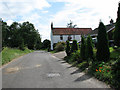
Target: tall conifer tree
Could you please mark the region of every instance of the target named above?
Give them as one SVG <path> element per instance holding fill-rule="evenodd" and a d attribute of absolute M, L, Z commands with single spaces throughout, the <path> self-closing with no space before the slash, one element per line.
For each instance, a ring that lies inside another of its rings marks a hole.
<path fill-rule="evenodd" d="M 109 60 L 110 55 L 108 41 L 108 37 L 106 32 L 106 28 L 102 22 L 101 21 L 98 28 L 98 32 L 97 43 L 97 52 L 96 56 L 97 60 L 101 61 L 105 61 Z"/>
<path fill-rule="evenodd" d="M 120 2 L 119 5 L 117 14 L 117 18 L 115 27 L 114 36 L 114 42 L 116 46 L 120 47 Z"/>

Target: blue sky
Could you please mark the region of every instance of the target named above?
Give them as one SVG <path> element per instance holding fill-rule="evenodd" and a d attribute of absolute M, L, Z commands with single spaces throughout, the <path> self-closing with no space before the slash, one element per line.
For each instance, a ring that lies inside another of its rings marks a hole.
<path fill-rule="evenodd" d="M 109 24 L 109 22 L 111 18 L 115 21 L 116 21 L 118 5 L 119 0 L 0 0 L 0 17 L 10 25 L 12 22 L 16 21 L 20 23 L 27 21 L 28 21 L 34 24 L 36 29 L 38 29 L 40 34 L 41 34 L 42 40 L 42 41 L 45 39 L 50 39 L 50 35 L 51 27 L 50 29 L 51 23 L 52 22 L 53 22 L 53 26 L 56 27 L 66 27 L 67 23 L 69 23 L 70 20 L 72 20 L 74 24 L 77 24 L 77 27 L 82 28 L 90 28 L 94 29 L 94 28 L 98 27 L 99 21 L 102 20 L 104 24 Z"/>

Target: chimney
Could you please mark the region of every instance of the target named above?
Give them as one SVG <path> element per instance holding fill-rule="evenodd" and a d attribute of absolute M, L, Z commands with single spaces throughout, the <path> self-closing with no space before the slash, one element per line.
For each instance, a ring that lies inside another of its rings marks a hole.
<path fill-rule="evenodd" d="M 53 22 L 51 22 L 51 31 L 53 28 Z"/>

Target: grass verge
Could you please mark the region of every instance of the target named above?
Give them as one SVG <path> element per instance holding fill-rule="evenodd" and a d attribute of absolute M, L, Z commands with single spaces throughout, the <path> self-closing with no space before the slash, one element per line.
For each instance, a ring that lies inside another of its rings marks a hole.
<path fill-rule="evenodd" d="M 26 48 L 25 49 L 24 51 L 20 50 L 21 49 L 11 48 L 5 47 L 2 51 L 2 65 L 3 65 L 7 63 L 20 56 L 33 52 L 33 50 L 30 50 Z"/>

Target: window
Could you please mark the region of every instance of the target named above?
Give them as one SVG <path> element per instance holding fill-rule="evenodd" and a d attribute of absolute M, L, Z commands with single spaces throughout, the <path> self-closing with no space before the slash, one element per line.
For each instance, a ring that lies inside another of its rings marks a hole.
<path fill-rule="evenodd" d="M 60 40 L 63 40 L 63 35 L 60 35 Z"/>
<path fill-rule="evenodd" d="M 70 41 L 71 41 L 72 38 L 70 34 L 68 37 L 69 42 Z"/>

